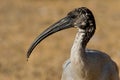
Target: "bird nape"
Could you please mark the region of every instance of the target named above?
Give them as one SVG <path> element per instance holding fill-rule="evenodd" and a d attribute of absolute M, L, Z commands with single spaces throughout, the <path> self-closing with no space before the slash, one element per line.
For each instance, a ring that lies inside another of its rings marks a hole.
<path fill-rule="evenodd" d="M 77 8 L 69 12 L 66 17 L 63 18 L 54 24 L 52 25 L 40 34 L 34 41 L 28 50 L 27 54 L 27 58 L 29 58 L 29 57 L 36 46 L 43 40 L 47 37 L 54 33 L 65 29 L 72 28 L 77 28 L 78 30 L 77 34 L 76 35 L 75 40 L 71 49 L 70 57 L 65 63 L 63 69 L 62 79 L 60 80 L 119 80 L 119 75 L 118 68 L 115 62 L 106 54 L 100 51 L 96 50 L 91 50 L 86 49 L 87 44 L 91 38 L 94 34 L 96 27 L 95 19 L 94 18 L 93 13 L 89 9 L 85 7 L 80 7 L 82 8 Z"/>

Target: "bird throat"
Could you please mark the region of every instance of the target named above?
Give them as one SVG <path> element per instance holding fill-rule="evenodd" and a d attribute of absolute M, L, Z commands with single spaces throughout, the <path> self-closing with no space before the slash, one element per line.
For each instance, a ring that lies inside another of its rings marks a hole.
<path fill-rule="evenodd" d="M 70 60 L 71 58 L 71 63 L 78 64 L 80 63 L 83 64 L 83 61 L 85 57 L 85 49 L 87 44 L 91 37 L 87 35 L 90 33 L 87 34 L 87 32 L 86 34 L 84 30 L 79 29 L 79 30 L 76 35 L 73 45 L 71 51 Z"/>

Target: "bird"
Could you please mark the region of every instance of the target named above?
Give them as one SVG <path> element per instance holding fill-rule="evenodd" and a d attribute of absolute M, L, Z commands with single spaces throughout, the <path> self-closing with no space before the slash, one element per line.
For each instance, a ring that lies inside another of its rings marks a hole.
<path fill-rule="evenodd" d="M 55 33 L 62 30 L 70 28 L 77 28 L 78 31 L 77 32 L 73 45 L 70 52 L 70 58 L 67 60 L 65 62 L 63 66 L 63 72 L 61 76 L 61 80 L 119 80 L 119 72 L 117 64 L 113 61 L 109 55 L 104 52 L 98 50 L 88 49 L 86 48 L 87 44 L 94 34 L 96 29 L 96 24 L 94 16 L 91 10 L 86 7 L 79 7 L 81 8 L 76 8 L 70 11 L 66 16 L 55 23 L 48 28 L 44 31 L 35 39 L 30 47 L 27 52 L 27 58 L 29 58 L 32 52 L 37 45 L 46 38 L 54 33 Z"/>

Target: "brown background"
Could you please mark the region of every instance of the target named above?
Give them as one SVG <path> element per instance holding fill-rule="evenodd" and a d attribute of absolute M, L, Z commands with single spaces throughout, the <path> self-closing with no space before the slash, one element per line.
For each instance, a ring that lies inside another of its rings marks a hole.
<path fill-rule="evenodd" d="M 112 58 L 120 67 L 120 0 L 0 0 L 0 80 L 60 80 L 60 79 L 62 72 L 62 65 L 67 58 L 69 58 L 71 46 L 72 46 L 75 35 L 77 31 L 76 29 L 70 29 L 62 31 L 53 35 L 46 39 L 37 47 L 36 47 L 31 56 L 28 63 L 26 60 L 26 54 L 27 50 L 32 42 L 42 31 L 55 22 L 64 17 L 67 13 L 75 8 L 85 6 L 92 10 L 94 14 L 96 20 L 97 28 L 96 32 L 94 36 L 89 43 L 87 47 L 89 48 L 101 50 L 101 51 L 105 52 L 112 57 Z"/>

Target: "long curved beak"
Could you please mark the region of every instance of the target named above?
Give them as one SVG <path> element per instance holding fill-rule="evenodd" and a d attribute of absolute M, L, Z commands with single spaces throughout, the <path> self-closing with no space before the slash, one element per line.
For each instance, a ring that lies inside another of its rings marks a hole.
<path fill-rule="evenodd" d="M 61 30 L 73 27 L 72 22 L 72 20 L 68 17 L 66 17 L 60 20 L 54 24 L 52 25 L 40 34 L 34 41 L 28 50 L 27 55 L 27 57 L 28 59 L 31 54 L 34 48 L 44 39 L 50 35 Z"/>

